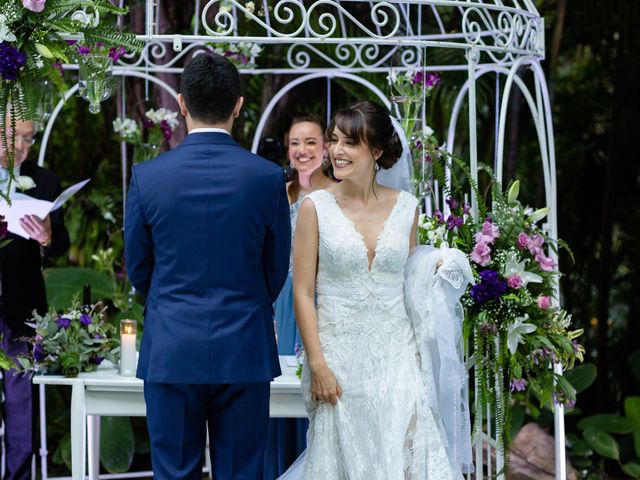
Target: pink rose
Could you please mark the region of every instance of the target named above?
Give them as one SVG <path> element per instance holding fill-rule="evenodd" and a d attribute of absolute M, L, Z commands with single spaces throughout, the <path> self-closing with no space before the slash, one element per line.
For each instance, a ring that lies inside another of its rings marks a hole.
<path fill-rule="evenodd" d="M 538 307 L 542 309 L 546 309 L 550 307 L 551 305 L 551 300 L 549 296 L 544 296 L 542 295 L 538 297 L 537 302 Z"/>
<path fill-rule="evenodd" d="M 555 264 L 554 260 L 550 257 L 547 257 L 543 255 L 542 254 L 541 258 L 537 258 L 540 267 L 542 271 L 550 272 L 554 270 Z"/>
<path fill-rule="evenodd" d="M 483 223 L 482 230 L 474 235 L 474 239 L 477 244 L 483 243 L 489 245 L 494 243 L 495 239 L 497 239 L 500 235 L 498 226 L 493 224 L 491 220 L 489 218 Z"/>
<path fill-rule="evenodd" d="M 472 261 L 476 263 L 481 266 L 486 266 L 492 261 L 490 256 L 491 250 L 487 244 L 483 243 L 477 243 L 474 247 L 471 256 Z"/>
<path fill-rule="evenodd" d="M 517 289 L 521 287 L 523 283 L 522 279 L 519 275 L 515 274 L 510 276 L 509 276 L 507 280 L 507 283 L 510 288 Z"/>
<path fill-rule="evenodd" d="M 527 248 L 530 242 L 530 238 L 529 237 L 526 233 L 522 232 L 518 235 L 517 248 L 522 249 Z"/>
<path fill-rule="evenodd" d="M 24 8 L 25 8 L 31 11 L 36 12 L 38 13 L 43 11 L 45 7 L 46 0 L 24 0 L 22 1 Z"/>
<path fill-rule="evenodd" d="M 544 244 L 544 240 L 542 236 L 536 234 L 529 237 L 529 243 L 527 246 L 532 256 L 538 256 L 542 246 Z"/>

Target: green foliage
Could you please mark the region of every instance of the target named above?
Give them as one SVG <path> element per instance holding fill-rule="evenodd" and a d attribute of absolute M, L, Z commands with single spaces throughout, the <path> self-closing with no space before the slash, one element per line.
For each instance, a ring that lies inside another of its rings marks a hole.
<path fill-rule="evenodd" d="M 126 417 L 101 417 L 100 444 L 100 460 L 105 469 L 110 473 L 122 473 L 128 471 L 132 463 L 135 447 L 134 434 L 130 419 Z"/>
<path fill-rule="evenodd" d="M 597 375 L 596 366 L 590 363 L 586 363 L 575 367 L 564 373 L 567 379 L 573 386 L 577 394 L 581 393 L 589 388 L 595 381 Z"/>

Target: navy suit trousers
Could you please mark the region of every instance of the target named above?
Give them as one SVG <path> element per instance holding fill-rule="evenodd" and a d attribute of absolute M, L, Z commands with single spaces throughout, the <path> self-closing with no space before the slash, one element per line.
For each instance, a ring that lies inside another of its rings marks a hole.
<path fill-rule="evenodd" d="M 260 480 L 262 476 L 269 412 L 270 382 L 262 382 L 235 384 L 166 384 L 145 382 L 144 390 L 147 412 L 147 421 L 151 442 L 152 465 L 155 480 L 200 480 L 202 476 L 203 455 L 206 443 L 206 422 L 208 424 L 212 465 L 212 475 L 215 480 Z"/>

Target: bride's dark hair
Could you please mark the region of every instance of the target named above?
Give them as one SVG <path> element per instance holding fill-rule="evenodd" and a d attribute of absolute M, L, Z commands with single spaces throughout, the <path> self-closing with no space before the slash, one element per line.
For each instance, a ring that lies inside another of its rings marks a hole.
<path fill-rule="evenodd" d="M 389 114 L 385 107 L 375 102 L 369 101 L 362 101 L 354 104 L 336 113 L 327 130 L 327 137 L 331 138 L 336 127 L 345 135 L 350 138 L 357 144 L 363 142 L 372 149 L 377 149 L 383 152 L 376 162 L 382 169 L 389 169 L 397 162 L 402 153 L 402 147 L 401 142 L 390 119 Z"/>

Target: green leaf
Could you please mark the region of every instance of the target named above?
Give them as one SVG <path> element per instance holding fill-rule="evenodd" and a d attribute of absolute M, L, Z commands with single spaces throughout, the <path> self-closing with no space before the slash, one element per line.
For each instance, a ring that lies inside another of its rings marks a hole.
<path fill-rule="evenodd" d="M 576 391 L 576 393 L 580 393 L 584 391 L 592 385 L 596 379 L 597 373 L 595 365 L 590 363 L 585 363 L 574 368 L 564 373 L 564 374 L 568 381 L 572 384 Z"/>
<path fill-rule="evenodd" d="M 635 462 L 630 462 L 628 463 L 623 465 L 622 468 L 623 472 L 628 475 L 634 478 L 635 479 L 640 479 L 640 464 L 639 464 Z"/>
<path fill-rule="evenodd" d="M 513 440 L 517 434 L 522 427 L 524 422 L 526 413 L 525 408 L 521 405 L 517 404 L 512 407 L 511 433 L 510 436 Z"/>
<path fill-rule="evenodd" d="M 619 448 L 618 444 L 614 438 L 606 432 L 600 431 L 594 428 L 587 428 L 583 433 L 584 439 L 595 452 L 604 457 L 615 460 L 619 460 Z"/>
<path fill-rule="evenodd" d="M 81 291 L 83 285 L 89 284 L 92 288 L 92 300 L 109 299 L 114 295 L 113 284 L 109 276 L 94 269 L 81 267 L 67 267 L 63 268 L 52 268 L 45 271 L 44 273 L 48 302 L 51 307 L 58 311 L 68 308 L 74 295 Z"/>
<path fill-rule="evenodd" d="M 70 471 L 72 467 L 71 460 L 71 438 L 68 433 L 61 441 L 59 448 L 62 460 Z"/>
<path fill-rule="evenodd" d="M 636 396 L 631 397 L 627 397 L 624 402 L 624 407 L 626 416 L 633 425 L 636 430 L 640 430 L 640 397 Z"/>
<path fill-rule="evenodd" d="M 592 429 L 604 432 L 622 434 L 626 434 L 631 433 L 634 429 L 633 423 L 627 418 L 614 414 L 598 414 L 583 419 L 578 422 L 578 429 L 583 430 Z"/>
<path fill-rule="evenodd" d="M 134 435 L 129 417 L 101 417 L 101 423 L 100 440 L 101 444 L 100 459 L 105 469 L 110 473 L 122 473 L 128 471 L 132 463 L 134 452 Z"/>
<path fill-rule="evenodd" d="M 637 457 L 640 458 L 640 430 L 636 430 L 633 434 L 635 451 Z"/>
<path fill-rule="evenodd" d="M 9 370 L 15 367 L 15 365 L 11 358 L 8 356 L 4 350 L 0 349 L 0 369 Z"/>

